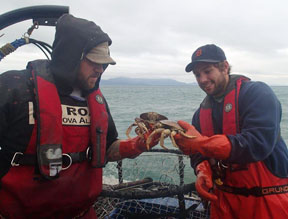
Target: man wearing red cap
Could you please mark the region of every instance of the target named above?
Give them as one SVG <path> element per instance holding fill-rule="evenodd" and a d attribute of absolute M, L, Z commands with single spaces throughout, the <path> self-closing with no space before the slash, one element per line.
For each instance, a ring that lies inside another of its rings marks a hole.
<path fill-rule="evenodd" d="M 207 95 L 194 115 L 191 125 L 183 121 L 177 121 L 185 130 L 187 134 L 197 136 L 197 138 L 189 139 L 179 135 L 175 136 L 176 143 L 184 153 L 191 156 L 191 164 L 197 176 L 196 183 L 196 188 L 200 196 L 204 199 L 211 201 L 210 218 L 262 218 L 288 218 L 288 152 L 287 147 L 281 136 L 280 128 L 281 114 L 281 104 L 270 87 L 261 82 L 254 82 L 242 75 L 230 75 L 230 67 L 223 50 L 214 44 L 209 44 L 199 48 L 192 54 L 192 62 L 186 66 L 186 72 L 193 72 L 200 87 Z"/>
<path fill-rule="evenodd" d="M 0 176 L 1 180 L 0 197 L 0 217 L 11 218 L 96 218 L 95 212 L 92 206 L 102 190 L 102 169 L 108 161 L 135 157 L 146 150 L 145 139 L 138 137 L 126 140 L 120 140 L 107 103 L 99 87 L 101 76 L 109 64 L 116 64 L 109 54 L 109 46 L 112 42 L 109 36 L 102 31 L 100 27 L 93 22 L 66 14 L 57 21 L 56 31 L 51 60 L 37 60 L 29 62 L 26 69 L 21 71 L 9 71 L 1 74 L 0 79 Z M 152 142 L 152 146 L 158 142 Z"/>

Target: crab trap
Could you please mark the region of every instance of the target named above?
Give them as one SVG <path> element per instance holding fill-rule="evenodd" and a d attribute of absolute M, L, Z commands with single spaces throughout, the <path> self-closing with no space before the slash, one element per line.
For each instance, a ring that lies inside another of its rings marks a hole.
<path fill-rule="evenodd" d="M 110 162 L 104 169 L 104 177 L 103 192 L 94 205 L 98 218 L 116 218 L 120 219 L 125 218 L 209 218 L 209 205 L 201 200 L 196 192 L 195 185 L 195 178 L 193 170 L 190 166 L 189 156 L 183 155 L 179 150 L 167 149 L 169 150 L 159 149 L 153 149 L 148 152 L 143 153 L 142 155 L 134 159 L 125 159 L 119 162 Z"/>

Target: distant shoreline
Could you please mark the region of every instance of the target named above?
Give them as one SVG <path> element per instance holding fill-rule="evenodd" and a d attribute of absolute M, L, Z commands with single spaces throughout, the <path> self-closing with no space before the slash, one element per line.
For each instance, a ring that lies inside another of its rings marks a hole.
<path fill-rule="evenodd" d="M 149 79 L 139 78 L 135 78 L 117 77 L 119 78 L 106 79 L 108 80 L 102 79 L 100 83 L 102 85 L 116 85 L 135 86 L 186 86 L 197 85 L 197 83 L 188 83 L 180 82 L 176 80 L 170 79 Z"/>
<path fill-rule="evenodd" d="M 103 86 L 114 86 L 140 86 L 198 86 L 198 84 L 194 82 L 195 83 L 188 83 L 180 82 L 176 80 L 170 79 L 153 79 L 139 78 L 135 78 L 117 77 L 119 78 L 106 79 L 102 79 L 100 83 Z M 288 87 L 287 85 L 270 85 L 268 86 L 275 87 Z"/>

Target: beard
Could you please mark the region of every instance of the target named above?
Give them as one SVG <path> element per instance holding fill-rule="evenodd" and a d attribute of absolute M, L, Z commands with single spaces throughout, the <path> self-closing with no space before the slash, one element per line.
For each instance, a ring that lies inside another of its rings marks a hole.
<path fill-rule="evenodd" d="M 214 87 L 210 90 L 205 87 L 207 86 L 206 84 L 200 85 L 200 88 L 208 95 L 218 97 L 216 96 L 221 96 L 225 91 L 228 83 L 227 79 L 226 79 L 224 74 L 222 74 L 216 79 L 218 80 L 210 80 L 209 83 L 209 87 L 212 86 Z"/>
<path fill-rule="evenodd" d="M 76 82 L 76 86 L 80 89 L 86 91 L 90 90 L 94 88 L 98 80 L 100 80 L 101 74 L 93 74 L 86 77 L 83 76 L 83 74 L 79 74 L 79 75 Z"/>

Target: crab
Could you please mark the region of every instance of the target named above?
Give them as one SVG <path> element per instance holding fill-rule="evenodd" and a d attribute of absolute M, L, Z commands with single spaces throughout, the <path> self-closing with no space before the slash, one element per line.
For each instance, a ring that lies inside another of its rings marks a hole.
<path fill-rule="evenodd" d="M 150 131 L 152 131 L 156 128 L 154 128 L 155 124 L 162 120 L 167 120 L 167 117 L 155 112 L 148 112 L 140 114 L 140 117 L 135 118 L 135 122 L 130 125 L 126 131 L 126 137 L 127 135 L 128 139 L 131 139 L 130 135 L 129 135 L 131 131 L 134 126 L 138 126 L 135 129 L 135 133 L 142 138 L 144 138 L 144 134 Z"/>
<path fill-rule="evenodd" d="M 164 146 L 164 139 L 169 136 L 174 147 L 179 148 L 176 143 L 174 139 L 174 136 L 178 133 L 188 138 L 196 138 L 196 136 L 187 135 L 182 127 L 175 122 L 170 120 L 161 120 L 154 124 L 154 130 L 149 136 L 146 141 L 146 144 L 147 150 L 150 150 L 150 143 L 151 143 L 154 136 L 161 133 L 160 140 L 160 146 L 165 149 L 168 150 L 168 148 Z"/>

